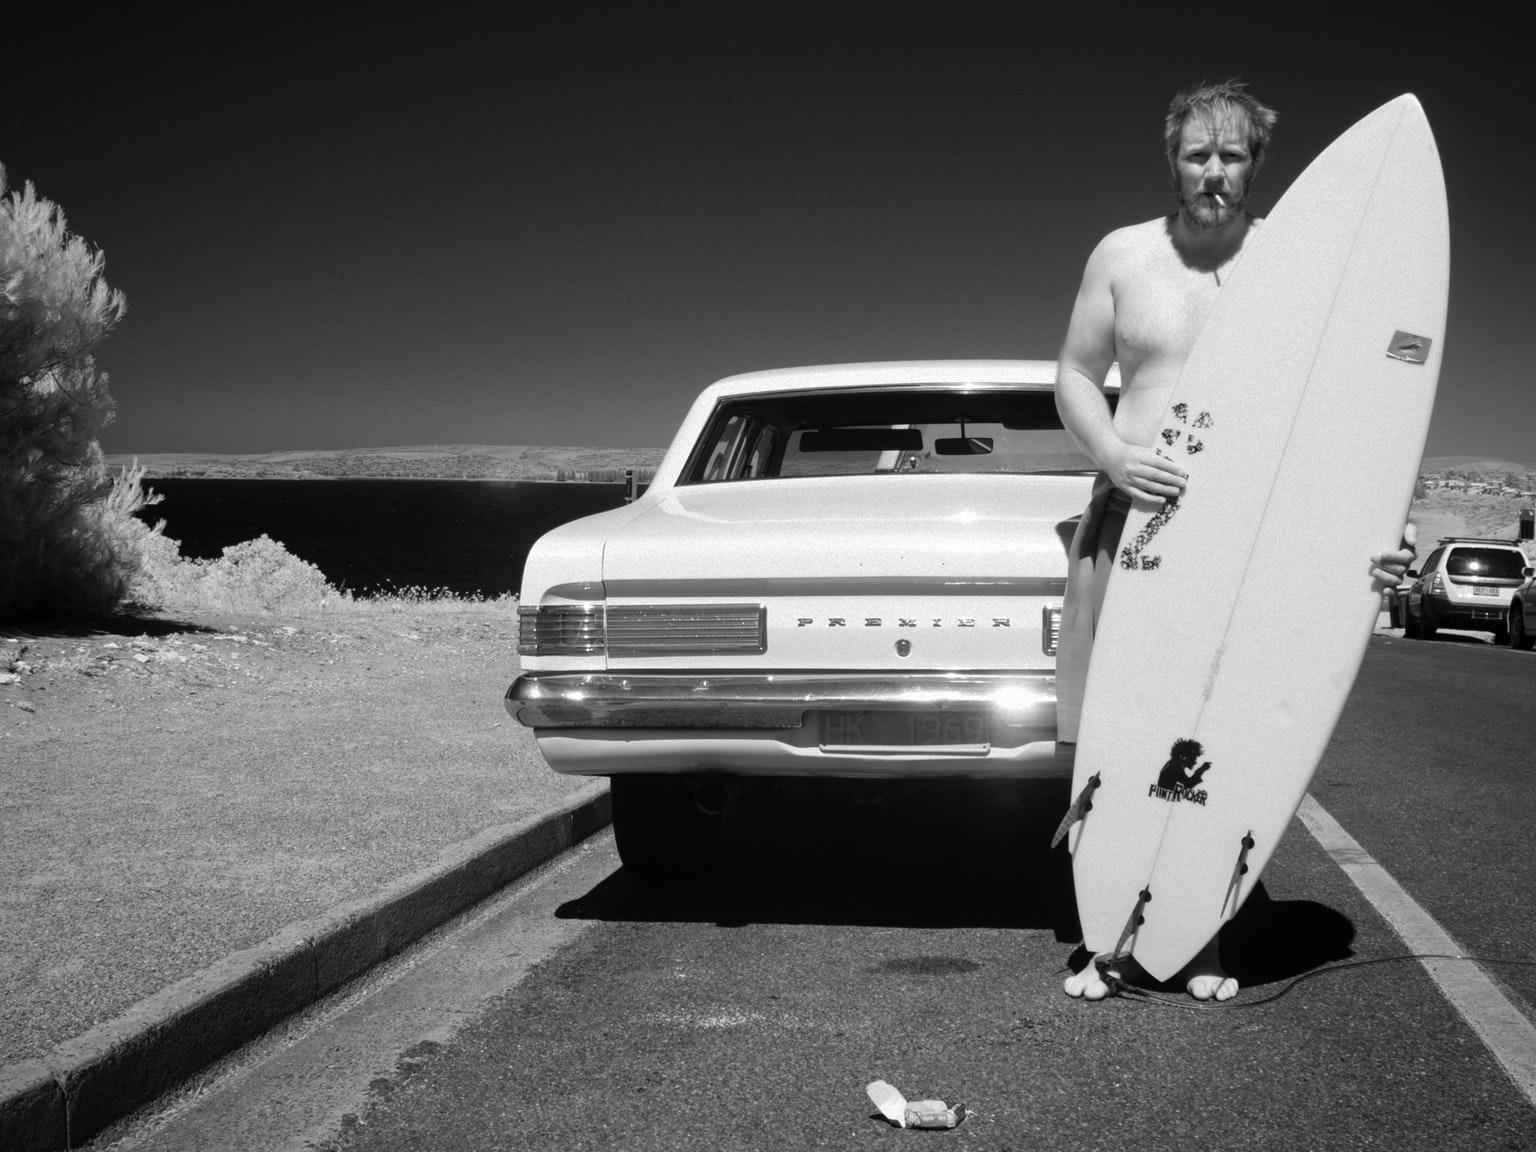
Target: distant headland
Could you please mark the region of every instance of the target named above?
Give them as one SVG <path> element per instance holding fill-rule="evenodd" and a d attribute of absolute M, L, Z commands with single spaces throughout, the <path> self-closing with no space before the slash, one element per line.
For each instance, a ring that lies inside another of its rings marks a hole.
<path fill-rule="evenodd" d="M 661 460 L 664 450 L 550 446 L 495 445 L 431 445 L 330 450 L 300 450 L 247 455 L 203 453 L 112 454 L 105 459 L 112 472 L 138 462 L 145 470 L 146 479 L 416 479 L 623 482 L 625 470 L 634 469 L 640 482 L 648 482 Z"/>
<path fill-rule="evenodd" d="M 377 479 L 623 482 L 626 470 L 634 469 L 639 483 L 651 480 L 665 450 L 558 446 L 494 445 L 430 445 L 329 450 L 302 450 L 246 455 L 205 453 L 113 454 L 105 459 L 114 472 L 137 461 L 146 469 L 146 479 Z M 1468 456 L 1426 458 L 1422 463 L 1411 515 L 1420 525 L 1421 555 L 1443 534 L 1516 535 L 1521 511 L 1536 505 L 1536 465 Z"/>

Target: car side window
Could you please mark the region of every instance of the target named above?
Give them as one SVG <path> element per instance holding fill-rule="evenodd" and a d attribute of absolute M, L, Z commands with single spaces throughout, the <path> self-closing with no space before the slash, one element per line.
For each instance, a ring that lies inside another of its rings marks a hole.
<path fill-rule="evenodd" d="M 753 479 L 765 477 L 770 475 L 781 435 L 780 430 L 774 426 L 765 422 L 758 429 L 747 454 L 741 477 Z"/>
<path fill-rule="evenodd" d="M 1429 575 L 1434 571 L 1445 549 L 1437 548 L 1425 560 L 1419 570 L 1422 575 Z"/>
<path fill-rule="evenodd" d="M 702 480 L 708 482 L 728 479 L 736 456 L 739 450 L 749 422 L 746 414 L 737 414 L 729 417 L 722 425 L 714 443 L 709 447 Z"/>

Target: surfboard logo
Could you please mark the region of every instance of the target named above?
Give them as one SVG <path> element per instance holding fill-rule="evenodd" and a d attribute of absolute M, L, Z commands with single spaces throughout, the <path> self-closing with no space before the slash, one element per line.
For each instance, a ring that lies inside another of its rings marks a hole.
<path fill-rule="evenodd" d="M 1204 449 L 1204 441 L 1192 433 L 1210 429 L 1214 424 L 1210 411 L 1201 411 L 1191 419 L 1189 404 L 1180 401 L 1169 409 L 1175 421 L 1184 427 L 1168 426 L 1161 430 L 1160 436 L 1166 448 L 1155 448 L 1156 453 L 1166 459 L 1174 459 L 1169 453 L 1181 442 L 1186 455 L 1196 455 Z M 1119 564 L 1124 569 L 1138 571 L 1151 571 L 1161 566 L 1162 555 L 1146 555 L 1146 548 L 1179 509 L 1179 496 L 1168 500 L 1137 534 L 1133 540 L 1121 550 Z"/>
<path fill-rule="evenodd" d="M 1180 738 L 1173 743 L 1170 754 L 1155 783 L 1149 785 L 1148 796 L 1170 802 L 1191 802 L 1204 806 L 1209 794 L 1199 786 L 1206 773 L 1212 766 L 1210 760 L 1195 766 L 1203 753 L 1203 748 L 1199 741 L 1189 738 Z"/>

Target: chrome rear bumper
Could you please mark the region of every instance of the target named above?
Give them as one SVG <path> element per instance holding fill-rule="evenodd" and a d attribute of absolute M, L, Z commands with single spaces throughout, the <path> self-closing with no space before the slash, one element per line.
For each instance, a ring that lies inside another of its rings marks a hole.
<path fill-rule="evenodd" d="M 1055 731 L 1055 678 L 1053 672 L 1010 671 L 1006 672 L 941 672 L 883 675 L 859 673 L 775 673 L 745 674 L 527 673 L 509 687 L 503 704 L 511 716 L 529 728 L 799 729 L 808 711 L 827 709 L 903 711 L 989 709 L 996 719 L 1014 728 Z"/>

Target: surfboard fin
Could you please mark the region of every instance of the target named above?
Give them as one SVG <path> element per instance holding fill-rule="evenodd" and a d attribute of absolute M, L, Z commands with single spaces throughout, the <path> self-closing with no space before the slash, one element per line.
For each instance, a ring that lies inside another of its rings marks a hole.
<path fill-rule="evenodd" d="M 1130 915 L 1113 951 L 1115 955 L 1131 954 L 1134 949 L 1133 941 L 1140 927 L 1145 921 L 1144 908 L 1153 899 L 1149 888 L 1143 888 L 1139 894 L 1137 902 Z"/>
<path fill-rule="evenodd" d="M 1240 841 L 1241 849 L 1223 902 L 1221 914 L 1224 916 L 1235 913 L 1237 909 L 1237 897 L 1243 877 L 1249 870 L 1247 859 L 1249 851 L 1256 846 L 1250 829 Z M 1232 913 L 1227 912 L 1230 904 Z"/>
<path fill-rule="evenodd" d="M 1101 783 L 1100 774 L 1095 772 L 1088 780 L 1065 814 L 1054 834 L 1050 846 L 1054 849 L 1068 833 L 1072 825 L 1081 820 L 1092 807 L 1092 795 Z"/>

